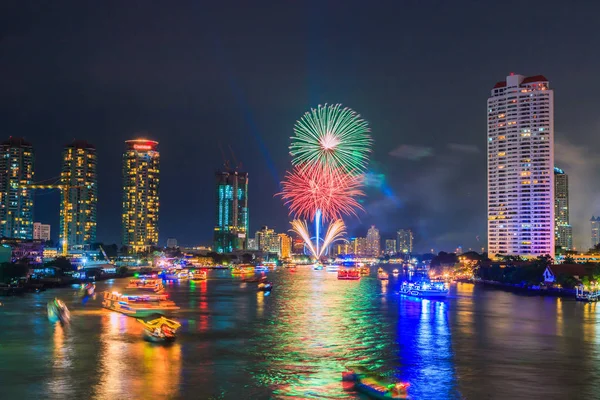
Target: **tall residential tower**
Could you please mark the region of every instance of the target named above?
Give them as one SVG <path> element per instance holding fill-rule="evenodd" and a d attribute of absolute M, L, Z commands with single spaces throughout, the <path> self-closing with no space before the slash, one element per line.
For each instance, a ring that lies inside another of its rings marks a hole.
<path fill-rule="evenodd" d="M 33 239 L 33 190 L 24 187 L 33 183 L 34 169 L 34 158 L 32 145 L 23 139 L 10 137 L 7 141 L 0 144 L 0 237 L 27 239 Z"/>
<path fill-rule="evenodd" d="M 397 231 L 397 251 L 401 253 L 412 253 L 413 247 L 413 232 L 409 229 L 401 229 Z"/>
<path fill-rule="evenodd" d="M 555 224 L 555 246 L 564 250 L 571 250 L 573 246 L 572 239 L 572 228 L 569 222 L 569 202 L 568 175 L 562 170 L 555 167 L 554 172 L 555 204 L 554 202 Z"/>
<path fill-rule="evenodd" d="M 226 253 L 247 248 L 247 237 L 249 230 L 248 201 L 248 174 L 235 171 L 221 171 L 216 173 L 217 204 L 216 211 L 217 222 L 214 229 L 214 248 L 216 252 L 222 253 Z"/>
<path fill-rule="evenodd" d="M 374 225 L 367 231 L 366 242 L 366 252 L 368 256 L 379 257 L 381 252 L 381 247 L 380 234 L 378 229 Z"/>
<path fill-rule="evenodd" d="M 535 256 L 549 254 L 554 255 L 554 145 L 553 93 L 546 78 L 540 75 L 529 77 L 512 74 L 504 80 L 495 84 L 487 103 L 488 130 L 487 141 L 488 163 L 488 252 L 490 256 L 505 255 Z"/>
<path fill-rule="evenodd" d="M 75 140 L 64 148 L 62 160 L 62 168 L 60 180 L 60 184 L 68 189 L 64 190 L 65 197 L 61 199 L 60 216 L 60 240 L 66 234 L 67 243 L 70 248 L 96 243 L 96 228 L 97 222 L 96 218 L 97 200 L 97 178 L 96 169 L 97 163 L 95 147 L 85 141 Z"/>
<path fill-rule="evenodd" d="M 122 224 L 123 244 L 135 252 L 147 251 L 158 244 L 159 191 L 159 181 L 160 159 L 157 148 L 158 142 L 144 139 L 126 140 L 126 149 L 123 155 L 123 195 Z"/>

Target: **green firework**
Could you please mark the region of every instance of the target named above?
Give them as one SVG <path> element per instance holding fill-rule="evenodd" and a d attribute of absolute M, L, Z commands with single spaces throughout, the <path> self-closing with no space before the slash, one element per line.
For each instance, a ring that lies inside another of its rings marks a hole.
<path fill-rule="evenodd" d="M 359 116 L 356 112 L 349 108 L 342 108 L 341 104 L 320 106 L 306 113 L 295 125 L 290 151 L 293 158 L 292 163 L 296 165 L 319 165 L 323 167 L 339 170 L 349 173 L 362 173 L 366 168 L 372 140 L 369 131 L 368 123 Z"/>

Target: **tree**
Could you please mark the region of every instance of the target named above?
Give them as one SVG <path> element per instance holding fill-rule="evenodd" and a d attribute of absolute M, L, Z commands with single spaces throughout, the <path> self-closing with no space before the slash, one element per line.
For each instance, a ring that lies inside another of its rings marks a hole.
<path fill-rule="evenodd" d="M 124 276 L 128 274 L 129 270 L 128 267 L 124 266 L 120 266 L 117 271 L 118 275 Z"/>
<path fill-rule="evenodd" d="M 47 267 L 54 267 L 61 271 L 62 272 L 72 271 L 74 270 L 73 266 L 69 260 L 65 257 L 60 256 L 44 265 Z"/>
<path fill-rule="evenodd" d="M 29 272 L 29 268 L 27 265 L 18 263 L 2 263 L 0 266 L 0 281 L 6 283 L 10 283 L 15 280 L 27 276 Z"/>
<path fill-rule="evenodd" d="M 575 259 L 569 254 L 568 253 L 564 259 L 563 263 L 566 264 L 573 264 L 575 263 Z"/>
<path fill-rule="evenodd" d="M 246 264 L 252 262 L 253 258 L 253 255 L 249 253 L 246 253 L 242 254 L 242 262 Z"/>

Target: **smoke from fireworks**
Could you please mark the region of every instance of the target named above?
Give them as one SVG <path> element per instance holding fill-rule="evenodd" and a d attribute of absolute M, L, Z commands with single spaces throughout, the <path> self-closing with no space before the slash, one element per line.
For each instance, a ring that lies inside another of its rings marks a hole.
<path fill-rule="evenodd" d="M 345 215 L 356 215 L 356 209 L 362 209 L 356 198 L 365 195 L 360 189 L 363 180 L 361 175 L 353 175 L 317 166 L 304 167 L 296 165 L 292 172 L 288 172 L 285 179 L 282 183 L 282 192 L 278 194 L 284 199 L 285 203 L 290 208 L 290 213 L 302 218 L 313 220 L 317 210 L 321 210 L 324 221 L 338 219 Z"/>
<path fill-rule="evenodd" d="M 371 139 L 367 122 L 360 118 L 358 114 L 349 108 L 342 108 L 341 104 L 320 106 L 308 112 L 296 123 L 290 149 L 293 165 L 312 166 L 316 165 L 329 169 L 334 169 L 353 174 L 359 174 L 365 170 L 368 160 L 368 154 L 370 150 Z"/>

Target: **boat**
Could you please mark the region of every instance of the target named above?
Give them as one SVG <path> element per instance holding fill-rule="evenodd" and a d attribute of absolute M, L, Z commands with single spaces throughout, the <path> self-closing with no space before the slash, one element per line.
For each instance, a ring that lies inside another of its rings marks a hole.
<path fill-rule="evenodd" d="M 385 272 L 382 268 L 379 268 L 377 272 L 377 275 L 378 279 L 383 280 L 388 280 L 389 278 L 389 274 Z"/>
<path fill-rule="evenodd" d="M 232 267 L 231 272 L 232 275 L 234 275 L 249 274 L 254 273 L 254 267 L 252 266 L 234 266 L 236 267 Z"/>
<path fill-rule="evenodd" d="M 343 269 L 339 269 L 337 276 L 338 280 L 359 280 L 361 277 L 359 270 L 355 268 L 341 268 Z"/>
<path fill-rule="evenodd" d="M 408 399 L 408 392 L 407 392 L 409 385 L 408 383 L 399 382 L 391 384 L 387 384 L 363 371 L 356 371 L 350 368 L 350 370 L 342 373 L 342 380 L 348 382 L 354 382 L 354 389 L 372 398 L 385 400 L 394 399 Z"/>
<path fill-rule="evenodd" d="M 189 279 L 190 276 L 188 275 L 190 274 L 188 270 L 187 269 L 183 269 L 175 274 L 178 280 L 185 280 Z"/>
<path fill-rule="evenodd" d="M 144 340 L 155 343 L 168 343 L 173 342 L 176 338 L 176 332 L 181 325 L 179 322 L 167 318 L 160 314 L 156 313 L 150 315 L 145 318 L 140 318 L 136 320 L 144 326 L 143 336 Z"/>
<path fill-rule="evenodd" d="M 401 286 L 400 291 L 401 294 L 419 297 L 438 298 L 445 298 L 448 294 L 448 288 L 447 284 L 443 282 L 433 281 L 414 282 L 410 282 L 404 281 Z"/>
<path fill-rule="evenodd" d="M 581 285 L 579 285 L 575 287 L 576 291 L 576 300 L 578 301 L 589 302 L 596 302 L 598 301 L 600 296 L 600 292 L 596 291 L 588 292 L 590 291 L 585 291 L 584 287 Z"/>
<path fill-rule="evenodd" d="M 92 283 L 87 283 L 84 287 L 84 288 L 86 295 L 91 296 L 95 293 L 95 285 Z"/>
<path fill-rule="evenodd" d="M 105 292 L 102 304 L 103 307 L 113 311 L 119 312 L 126 315 L 142 318 L 152 314 L 178 310 L 179 308 L 174 302 L 168 299 L 168 295 L 164 294 L 150 295 L 126 295 L 115 292 Z"/>
<path fill-rule="evenodd" d="M 394 276 L 397 276 L 399 274 L 399 270 L 398 269 L 394 269 L 392 272 Z"/>
<path fill-rule="evenodd" d="M 189 279 L 193 281 L 200 281 L 205 280 L 207 279 L 207 275 L 206 271 L 202 270 L 194 270 L 189 272 Z"/>
<path fill-rule="evenodd" d="M 340 270 L 340 266 L 338 265 L 332 264 L 334 265 L 327 265 L 326 267 L 326 271 L 329 272 L 338 272 Z"/>
<path fill-rule="evenodd" d="M 62 301 L 56 298 L 55 299 L 47 303 L 47 310 L 48 318 L 51 323 L 55 323 L 59 322 L 62 324 L 68 324 L 70 321 L 70 313 L 66 305 Z"/>
<path fill-rule="evenodd" d="M 363 266 L 359 268 L 360 273 L 362 276 L 366 276 L 370 275 L 370 268 L 367 266 Z"/>
<path fill-rule="evenodd" d="M 258 284 L 258 290 L 267 292 L 272 290 L 273 286 L 273 285 L 271 282 L 264 280 Z"/>
<path fill-rule="evenodd" d="M 151 290 L 158 293 L 164 290 L 164 287 L 162 283 L 162 280 L 158 279 L 151 279 L 140 278 L 136 279 L 131 279 L 125 289 L 134 289 L 147 290 Z"/>
<path fill-rule="evenodd" d="M 258 265 L 254 267 L 254 271 L 257 272 L 268 272 L 269 270 L 268 266 L 262 265 Z"/>
<path fill-rule="evenodd" d="M 321 264 L 314 264 L 313 266 L 313 270 L 323 270 L 323 265 Z"/>

